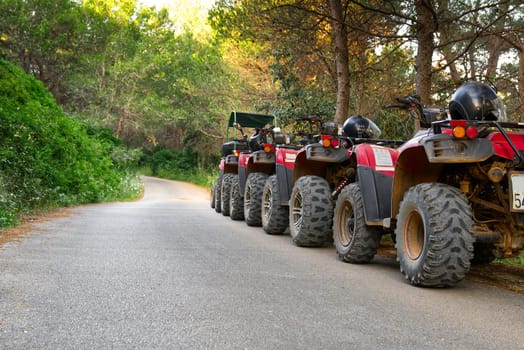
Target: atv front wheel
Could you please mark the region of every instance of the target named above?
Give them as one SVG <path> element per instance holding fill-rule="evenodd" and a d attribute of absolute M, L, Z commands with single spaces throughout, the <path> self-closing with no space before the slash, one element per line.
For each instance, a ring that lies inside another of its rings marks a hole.
<path fill-rule="evenodd" d="M 466 197 L 460 190 L 444 184 L 436 183 L 424 183 L 415 186 L 407 191 L 400 205 L 395 233 L 396 237 L 397 260 L 400 264 L 400 271 L 410 283 L 417 286 L 440 287 L 450 287 L 464 279 L 470 267 L 470 262 L 473 257 L 473 246 L 474 238 L 471 234 L 472 221 L 472 209 Z"/>
<path fill-rule="evenodd" d="M 231 186 L 230 201 L 230 218 L 233 220 L 244 220 L 244 213 L 243 198 L 240 196 L 239 179 L 238 175 L 235 175 L 232 180 Z"/>
<path fill-rule="evenodd" d="M 214 208 L 217 213 L 220 213 L 221 211 L 221 193 L 222 179 L 222 175 L 219 175 L 215 183 L 214 197 L 215 205 L 214 203 Z"/>
<path fill-rule="evenodd" d="M 210 205 L 213 210 L 215 207 L 215 198 L 216 192 L 215 194 L 216 188 L 216 183 L 213 183 L 211 187 L 210 196 Z"/>
<path fill-rule="evenodd" d="M 289 220 L 290 232 L 293 242 L 298 246 L 307 246 L 312 247 L 321 246 L 331 241 L 332 237 L 333 208 L 331 198 L 331 193 L 329 185 L 326 180 L 318 176 L 303 176 L 297 180 L 293 188 L 290 199 Z"/>
<path fill-rule="evenodd" d="M 223 216 L 229 216 L 230 214 L 230 201 L 231 185 L 235 174 L 229 173 L 223 175 L 221 190 L 221 211 Z"/>
<path fill-rule="evenodd" d="M 383 229 L 376 226 L 368 226 L 365 222 L 363 201 L 359 184 L 353 183 L 345 187 L 339 195 L 335 205 L 333 225 L 333 238 L 338 256 L 341 260 L 351 263 L 366 263 L 372 260 L 378 249 Z"/>
<path fill-rule="evenodd" d="M 247 226 L 261 226 L 261 217 L 262 195 L 265 183 L 268 177 L 268 175 L 264 173 L 257 172 L 249 174 L 246 183 L 244 195 L 244 215 Z"/>
<path fill-rule="evenodd" d="M 277 176 L 272 174 L 267 180 L 263 189 L 261 214 L 262 226 L 265 232 L 269 234 L 280 234 L 284 233 L 289 223 L 289 207 L 282 205 L 278 189 Z"/>

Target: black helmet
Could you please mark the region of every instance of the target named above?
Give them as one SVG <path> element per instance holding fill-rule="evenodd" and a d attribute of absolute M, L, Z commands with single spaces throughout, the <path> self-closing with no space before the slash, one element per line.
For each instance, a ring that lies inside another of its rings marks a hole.
<path fill-rule="evenodd" d="M 481 120 L 493 120 L 506 121 L 506 113 L 504 103 L 497 95 L 494 89 L 485 84 L 474 82 L 462 84 L 453 95 L 449 105 L 449 110 L 452 119 Z"/>
<path fill-rule="evenodd" d="M 377 125 L 369 119 L 358 115 L 349 117 L 344 123 L 343 126 L 343 130 L 344 134 L 348 137 L 359 138 L 377 138 L 380 136 L 381 132 Z"/>

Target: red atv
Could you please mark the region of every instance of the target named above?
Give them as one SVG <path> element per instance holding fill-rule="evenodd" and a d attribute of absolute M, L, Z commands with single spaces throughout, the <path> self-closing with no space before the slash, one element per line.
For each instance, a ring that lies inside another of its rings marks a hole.
<path fill-rule="evenodd" d="M 358 176 L 354 183 L 344 188 L 338 198 L 335 210 L 334 236 L 338 254 L 345 260 L 351 262 L 368 262 L 376 251 L 377 238 L 384 232 L 390 232 L 396 241 L 397 255 L 401 272 L 412 285 L 441 287 L 452 286 L 463 279 L 469 270 L 471 262 L 487 263 L 497 257 L 517 256 L 524 248 L 524 205 L 522 201 L 524 194 L 524 134 L 520 124 L 505 122 L 504 106 L 493 89 L 484 84 L 468 83 L 456 90 L 449 105 L 449 119 L 445 113 L 436 117 L 425 113 L 416 98 L 398 99 L 408 108 L 415 111 L 421 126 L 429 129 L 418 132 L 415 137 L 398 148 L 398 158 L 394 165 L 395 171 L 391 189 L 382 191 L 378 186 L 368 185 L 371 175 L 376 178 L 378 171 L 372 165 L 367 172 L 369 176 Z M 379 203 L 390 200 L 390 211 L 380 211 L 374 216 L 375 207 L 367 204 L 369 198 L 377 198 Z"/>
<path fill-rule="evenodd" d="M 267 177 L 275 173 L 275 145 L 280 144 L 285 142 L 285 136 L 281 134 L 279 128 L 271 126 L 267 128 L 257 128 L 255 134 L 249 139 L 249 152 L 241 152 L 239 159 L 238 176 L 233 182 L 231 188 L 230 203 L 230 217 L 234 220 L 241 220 L 245 219 L 247 225 L 252 226 L 261 226 L 261 200 L 263 188 Z"/>
<path fill-rule="evenodd" d="M 271 234 L 280 234 L 285 232 L 288 226 L 293 240 L 297 245 L 306 246 L 320 245 L 331 239 L 332 206 L 331 195 L 332 190 L 323 178 L 326 174 L 327 163 L 331 161 L 338 163 L 347 158 L 345 149 L 338 149 L 338 127 L 333 123 L 323 123 L 318 116 L 311 116 L 302 119 L 310 126 L 309 132 L 301 134 L 300 146 L 283 146 L 277 147 L 276 156 L 276 174 L 269 177 L 265 185 L 262 200 L 262 224 L 265 231 Z M 312 132 L 314 127 L 318 133 Z"/>
<path fill-rule="evenodd" d="M 243 128 L 263 128 L 269 124 L 272 125 L 276 117 L 269 115 L 240 112 L 231 112 L 226 131 L 226 140 L 229 140 L 229 134 L 230 128 L 234 128 L 235 136 L 240 132 L 240 138 L 233 137 L 233 140 L 224 143 L 221 150 L 222 156 L 219 166 L 219 174 L 211 189 L 211 206 L 216 212 L 221 213 L 225 216 L 230 216 L 230 201 L 231 187 L 234 182 L 238 182 L 238 163 L 241 152 L 249 152 L 249 143 L 246 136 L 243 131 Z"/>

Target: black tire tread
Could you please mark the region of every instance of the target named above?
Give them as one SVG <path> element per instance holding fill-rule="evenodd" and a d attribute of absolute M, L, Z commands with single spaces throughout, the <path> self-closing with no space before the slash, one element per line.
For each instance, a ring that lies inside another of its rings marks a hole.
<path fill-rule="evenodd" d="M 333 238 L 339 259 L 345 262 L 354 263 L 367 263 L 371 261 L 377 252 L 383 230 L 379 227 L 366 225 L 365 220 L 364 208 L 361 190 L 358 183 L 351 183 L 342 190 L 337 199 L 334 212 L 333 229 Z M 339 230 L 344 228 L 345 223 L 340 222 L 345 209 L 345 205 L 348 201 L 351 204 L 355 221 L 353 234 L 347 247 L 340 241 Z"/>
<path fill-rule="evenodd" d="M 401 204 L 397 221 L 396 236 L 397 260 L 400 264 L 400 271 L 410 283 L 417 286 L 436 287 L 450 287 L 464 279 L 470 267 L 470 262 L 473 257 L 473 249 L 474 237 L 469 233 L 473 224 L 471 207 L 465 195 L 458 189 L 448 185 L 439 183 L 423 183 L 413 187 L 407 191 Z M 416 261 L 409 258 L 404 250 L 403 224 L 406 219 L 407 212 L 403 212 L 405 207 L 414 204 L 419 207 L 418 209 L 426 215 L 426 235 L 424 251 Z"/>
<path fill-rule="evenodd" d="M 281 204 L 280 195 L 278 189 L 278 182 L 277 175 L 270 175 L 266 181 L 263 192 L 262 199 L 262 215 L 261 213 L 262 226 L 265 232 L 269 234 L 283 234 L 286 230 L 289 224 L 289 207 Z M 267 215 L 264 215 L 264 211 L 267 206 Z M 265 202 L 268 196 L 270 202 Z"/>
<path fill-rule="evenodd" d="M 259 172 L 251 173 L 247 177 L 244 197 L 244 216 L 247 226 L 261 226 L 262 224 L 261 216 L 262 198 L 263 189 L 268 176 L 268 174 Z M 247 197 L 250 200 L 246 200 Z"/>
<path fill-rule="evenodd" d="M 333 204 L 331 198 L 331 191 L 328 183 L 324 178 L 317 176 L 303 176 L 296 181 L 292 191 L 290 200 L 289 217 L 290 233 L 293 241 L 297 246 L 310 247 L 315 247 L 322 246 L 332 241 Z M 297 195 L 302 196 L 302 206 L 301 211 L 302 223 L 295 222 L 293 207 Z"/>

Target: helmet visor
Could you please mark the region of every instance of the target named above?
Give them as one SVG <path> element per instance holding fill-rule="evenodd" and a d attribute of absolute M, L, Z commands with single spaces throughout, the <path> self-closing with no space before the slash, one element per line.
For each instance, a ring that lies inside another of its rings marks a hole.
<path fill-rule="evenodd" d="M 507 121 L 506 109 L 504 103 L 501 98 L 497 98 L 491 101 L 492 103 L 493 109 L 491 113 L 495 119 L 495 120 L 503 122 Z"/>

